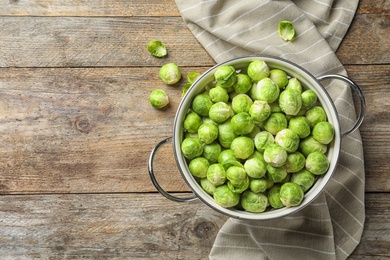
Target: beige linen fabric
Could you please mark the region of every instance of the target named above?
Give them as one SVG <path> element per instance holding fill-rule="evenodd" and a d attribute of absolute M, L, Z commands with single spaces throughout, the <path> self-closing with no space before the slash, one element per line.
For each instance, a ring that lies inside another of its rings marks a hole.
<path fill-rule="evenodd" d="M 272 55 L 290 60 L 300 65 L 316 76 L 334 73 L 346 75 L 346 72 L 335 54 L 336 50 L 343 38 L 353 18 L 358 4 L 358 0 L 299 0 L 291 1 L 247 0 L 243 1 L 233 0 L 175 0 L 185 22 L 196 38 L 216 61 L 220 62 L 235 57 L 253 53 Z M 359 130 L 343 138 L 341 152 L 337 169 L 325 190 L 316 200 L 303 210 L 297 213 L 280 219 L 265 221 L 249 221 L 230 218 L 221 229 L 210 252 L 210 259 L 346 259 L 355 248 L 360 241 L 365 219 L 364 204 L 364 170 L 363 147 Z M 332 80 L 323 84 L 333 99 L 338 111 L 343 132 L 355 124 L 356 114 L 350 88 L 343 82 Z M 282 20 L 289 20 L 294 23 L 297 33 L 296 39 L 292 42 L 286 42 L 281 39 L 277 31 L 278 23 Z"/>

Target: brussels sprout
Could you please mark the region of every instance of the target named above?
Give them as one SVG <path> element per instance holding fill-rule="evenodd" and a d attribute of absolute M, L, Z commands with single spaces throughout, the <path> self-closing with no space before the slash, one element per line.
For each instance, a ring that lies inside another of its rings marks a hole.
<path fill-rule="evenodd" d="M 255 125 L 252 131 L 248 134 L 246 136 L 252 139 L 256 138 L 255 137 L 261 130 L 259 126 Z"/>
<path fill-rule="evenodd" d="M 302 94 L 302 86 L 300 82 L 297 78 L 290 78 L 287 85 L 285 89 L 288 90 L 294 90 L 299 92 L 299 94 Z"/>
<path fill-rule="evenodd" d="M 188 83 L 192 84 L 193 83 L 201 76 L 201 73 L 197 72 L 189 72 L 187 75 L 187 79 Z"/>
<path fill-rule="evenodd" d="M 226 148 L 230 148 L 230 146 L 232 142 L 237 136 L 234 132 L 230 120 L 227 120 L 218 126 L 219 133 L 218 140 L 222 147 Z"/>
<path fill-rule="evenodd" d="M 275 135 L 280 131 L 286 128 L 287 128 L 288 123 L 286 118 L 284 114 L 282 113 L 272 113 L 265 122 L 264 125 L 264 129 L 274 135 Z"/>
<path fill-rule="evenodd" d="M 280 107 L 279 104 L 278 100 L 276 100 L 276 101 L 269 104 L 271 109 L 271 113 L 279 113 L 283 112 Z"/>
<path fill-rule="evenodd" d="M 203 153 L 203 148 L 204 144 L 197 138 L 196 138 L 189 137 L 184 139 L 181 145 L 181 149 L 183 154 L 186 158 L 191 160 L 192 159 L 199 156 Z"/>
<path fill-rule="evenodd" d="M 250 182 L 249 186 L 250 190 L 254 192 L 255 193 L 265 192 L 267 189 L 267 184 L 268 184 L 266 179 L 265 178 L 261 178 L 259 179 L 251 179 Z"/>
<path fill-rule="evenodd" d="M 277 209 L 285 207 L 280 199 L 280 193 L 281 185 L 273 185 L 268 191 L 267 195 L 269 203 L 271 207 Z"/>
<path fill-rule="evenodd" d="M 287 173 L 286 168 L 284 165 L 279 167 L 274 167 L 269 164 L 265 167 L 267 168 L 266 178 L 270 180 L 275 183 L 281 182 L 287 177 Z"/>
<path fill-rule="evenodd" d="M 297 151 L 289 154 L 288 155 L 285 165 L 288 173 L 293 173 L 297 172 L 301 170 L 305 167 L 305 160 L 306 160 L 303 154 Z"/>
<path fill-rule="evenodd" d="M 328 122 L 319 122 L 313 127 L 312 134 L 313 138 L 319 142 L 323 144 L 328 144 L 333 140 L 334 136 L 334 128 L 332 124 Z"/>
<path fill-rule="evenodd" d="M 223 150 L 220 154 L 218 158 L 218 163 L 223 165 L 226 171 L 230 166 L 237 165 L 238 161 L 236 157 L 234 156 L 233 152 L 229 149 L 225 150 Z"/>
<path fill-rule="evenodd" d="M 310 153 L 306 158 L 306 163 L 305 165 L 307 170 L 316 175 L 321 175 L 325 173 L 328 169 L 330 165 L 329 161 L 325 154 L 321 152 L 317 151 Z"/>
<path fill-rule="evenodd" d="M 214 76 L 218 86 L 220 86 L 226 89 L 227 89 L 233 86 L 233 85 L 236 81 L 237 75 L 235 68 L 232 66 L 226 65 L 224 65 L 217 68 L 214 74 Z"/>
<path fill-rule="evenodd" d="M 271 71 L 270 69 L 269 77 L 272 81 L 278 85 L 280 89 L 284 88 L 289 82 L 288 76 L 286 72 L 280 69 L 272 69 Z"/>
<path fill-rule="evenodd" d="M 257 158 L 261 160 L 261 162 L 262 160 L 265 165 L 266 163 L 264 159 L 263 153 L 262 153 L 258 151 L 256 149 L 250 157 L 248 157 L 248 159 Z"/>
<path fill-rule="evenodd" d="M 149 42 L 147 46 L 148 51 L 154 56 L 157 57 L 162 57 L 167 55 L 167 51 L 165 45 L 159 40 L 153 40 Z"/>
<path fill-rule="evenodd" d="M 265 174 L 267 170 L 265 162 L 259 158 L 255 157 L 251 158 L 249 158 L 245 161 L 244 166 L 244 168 L 248 176 L 252 178 L 262 178 Z"/>
<path fill-rule="evenodd" d="M 223 102 L 219 102 L 212 105 L 209 110 L 209 115 L 208 113 L 209 118 L 218 123 L 222 123 L 224 122 L 231 117 L 234 113 L 231 107 L 227 104 Z"/>
<path fill-rule="evenodd" d="M 280 94 L 278 102 L 281 109 L 286 115 L 297 115 L 300 110 L 301 110 L 302 104 L 301 94 L 298 91 L 286 89 L 287 90 L 282 91 Z"/>
<path fill-rule="evenodd" d="M 269 104 L 265 101 L 257 100 L 255 100 L 251 106 L 249 110 L 249 114 L 252 118 L 254 121 L 259 122 L 264 121 L 270 116 L 271 112 L 271 108 Z"/>
<path fill-rule="evenodd" d="M 259 193 L 255 193 L 249 190 L 243 193 L 241 197 L 241 205 L 246 211 L 256 213 L 264 212 L 266 209 L 268 205 L 268 201 L 267 197 L 263 194 Z"/>
<path fill-rule="evenodd" d="M 250 181 L 248 176 L 247 175 L 242 184 L 238 185 L 233 185 L 231 181 L 228 181 L 227 184 L 230 189 L 235 193 L 239 193 L 240 194 L 242 193 L 249 188 Z"/>
<path fill-rule="evenodd" d="M 264 152 L 266 147 L 270 144 L 273 144 L 274 142 L 274 136 L 270 133 L 267 131 L 262 131 L 256 135 L 254 139 L 254 143 L 257 150 L 262 153 Z"/>
<path fill-rule="evenodd" d="M 207 159 L 206 159 L 202 157 L 198 157 L 196 158 L 195 158 L 190 161 L 188 166 L 190 171 L 192 175 L 199 178 L 203 178 L 207 177 L 207 171 L 210 165 L 210 164 Z"/>
<path fill-rule="evenodd" d="M 315 92 L 313 90 L 309 89 L 310 90 L 306 90 L 301 94 L 302 102 L 302 108 L 305 109 L 309 109 L 313 107 L 317 102 L 317 96 Z"/>
<path fill-rule="evenodd" d="M 207 178 L 211 184 L 215 185 L 213 186 L 218 186 L 222 185 L 226 182 L 227 178 L 226 177 L 226 173 L 224 168 L 222 165 L 222 164 L 215 163 L 210 165 L 207 171 Z"/>
<path fill-rule="evenodd" d="M 324 153 L 326 153 L 327 149 L 327 146 L 323 144 L 322 144 L 314 139 L 313 136 L 309 136 L 301 140 L 299 147 L 300 152 L 306 157 L 311 153 L 317 151 Z"/>
<path fill-rule="evenodd" d="M 180 69 L 175 63 L 171 62 L 164 65 L 160 68 L 159 75 L 160 79 L 166 84 L 171 85 L 176 83 L 180 80 L 182 75 Z"/>
<path fill-rule="evenodd" d="M 265 149 L 263 156 L 264 156 L 264 160 L 270 165 L 274 167 L 279 167 L 284 165 L 287 159 L 287 154 L 286 150 L 277 144 L 269 144 Z"/>
<path fill-rule="evenodd" d="M 300 141 L 300 139 L 299 137 L 295 132 L 288 128 L 287 128 L 278 132 L 275 137 L 275 143 L 279 145 L 284 148 L 287 152 L 291 153 L 296 151 L 298 149 Z"/>
<path fill-rule="evenodd" d="M 304 197 L 304 193 L 300 185 L 295 183 L 290 182 L 286 182 L 281 186 L 280 193 L 280 200 L 282 201 L 283 205 L 287 207 L 291 207 L 300 205 Z"/>
<path fill-rule="evenodd" d="M 246 74 L 239 73 L 238 75 L 237 73 L 237 78 L 235 84 L 233 85 L 234 91 L 235 93 L 240 94 L 244 94 L 248 92 L 252 86 L 253 83 L 252 82 L 251 78 Z"/>
<path fill-rule="evenodd" d="M 289 120 L 288 127 L 290 129 L 297 134 L 300 138 L 304 138 L 310 135 L 311 131 L 310 123 L 306 117 L 304 116 L 295 116 L 297 117 L 293 117 Z"/>
<path fill-rule="evenodd" d="M 230 122 L 233 130 L 236 135 L 244 135 L 248 134 L 252 131 L 254 127 L 254 123 L 252 119 L 248 113 L 244 112 L 240 112 L 232 117 Z"/>
<path fill-rule="evenodd" d="M 207 94 L 203 93 L 202 93 L 195 96 L 192 102 L 192 110 L 196 113 L 201 116 L 208 117 L 209 115 L 209 111 L 213 103 L 209 96 Z"/>
<path fill-rule="evenodd" d="M 209 123 L 204 123 L 199 127 L 198 132 L 199 139 L 205 143 L 205 144 L 209 144 L 216 140 L 218 136 L 218 128 L 215 124 Z"/>
<path fill-rule="evenodd" d="M 285 20 L 284 20 L 280 22 L 278 26 L 278 31 L 281 38 L 286 41 L 290 41 L 294 40 L 295 36 L 295 30 L 294 25 L 291 21 Z"/>
<path fill-rule="evenodd" d="M 169 98 L 165 91 L 161 89 L 154 89 L 150 94 L 150 98 L 149 96 L 150 102 L 150 104 L 154 107 L 159 109 L 163 108 L 169 104 Z"/>
<path fill-rule="evenodd" d="M 279 96 L 280 92 L 280 90 L 278 86 L 269 78 L 263 78 L 256 84 L 254 84 L 250 91 L 250 95 L 253 100 L 262 100 L 271 103 L 277 100 Z"/>
<path fill-rule="evenodd" d="M 202 120 L 200 116 L 194 112 L 190 112 L 186 117 L 183 124 L 185 130 L 190 133 L 197 133 L 198 129 L 202 123 Z"/>
<path fill-rule="evenodd" d="M 234 139 L 231 144 L 230 149 L 233 153 L 236 158 L 239 159 L 247 159 L 254 151 L 254 143 L 252 139 L 248 137 L 244 136 L 241 136 Z"/>
<path fill-rule="evenodd" d="M 247 68 L 247 75 L 256 83 L 263 79 L 268 77 L 269 75 L 269 68 L 267 64 L 262 60 L 257 60 L 250 62 L 250 63 Z"/>
<path fill-rule="evenodd" d="M 252 106 L 253 102 L 253 101 L 248 95 L 244 94 L 237 94 L 232 100 L 232 108 L 235 113 L 246 112 L 248 113 L 251 106 Z"/>
<path fill-rule="evenodd" d="M 214 102 L 216 103 L 219 102 L 227 102 L 229 99 L 229 95 L 226 89 L 223 88 L 219 86 L 217 86 L 215 87 L 210 89 L 209 94 L 210 99 Z"/>
<path fill-rule="evenodd" d="M 316 176 L 312 173 L 306 169 L 302 169 L 301 171 L 293 173 L 291 176 L 291 177 L 290 181 L 297 184 L 301 186 L 302 190 L 305 192 L 309 190 L 313 185 L 315 182 Z"/>
<path fill-rule="evenodd" d="M 315 106 L 311 108 L 306 112 L 306 118 L 309 120 L 311 128 L 313 128 L 316 124 L 320 122 L 327 121 L 327 118 L 326 113 L 322 107 L 320 106 Z"/>
<path fill-rule="evenodd" d="M 239 166 L 230 166 L 226 171 L 226 176 L 233 186 L 241 186 L 246 181 L 247 175 L 244 168 Z"/>
<path fill-rule="evenodd" d="M 200 184 L 201 186 L 208 194 L 213 195 L 215 191 L 216 187 L 217 186 L 214 186 L 207 178 L 203 178 L 200 180 Z"/>
<path fill-rule="evenodd" d="M 213 195 L 214 199 L 218 205 L 219 205 L 225 208 L 228 208 L 236 206 L 240 201 L 240 194 L 232 192 L 230 188 L 225 184 L 217 187 L 216 188 Z"/>
<path fill-rule="evenodd" d="M 213 142 L 213 143 L 205 145 L 203 149 L 203 152 L 201 156 L 207 159 L 210 163 L 210 164 L 218 162 L 218 157 L 222 150 L 221 145 L 217 142 Z"/>

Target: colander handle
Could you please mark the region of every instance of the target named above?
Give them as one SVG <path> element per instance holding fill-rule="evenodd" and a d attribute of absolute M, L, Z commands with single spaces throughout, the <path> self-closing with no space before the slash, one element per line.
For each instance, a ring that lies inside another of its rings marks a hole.
<path fill-rule="evenodd" d="M 329 79 L 337 79 L 345 82 L 348 83 L 357 94 L 360 101 L 360 109 L 358 117 L 354 125 L 348 130 L 341 134 L 341 137 L 343 137 L 350 134 L 356 130 L 358 128 L 359 128 L 364 119 L 366 110 L 366 106 L 365 99 L 363 93 L 358 85 L 353 81 L 347 77 L 342 75 L 336 74 L 329 74 L 331 75 L 326 75 L 318 77 L 317 80 L 322 81 L 320 80 Z"/>
<path fill-rule="evenodd" d="M 148 165 L 148 169 L 151 180 L 153 184 L 160 194 L 169 199 L 176 202 L 189 202 L 194 200 L 198 198 L 195 196 L 185 198 L 177 197 L 174 196 L 165 191 L 160 185 L 157 180 L 154 173 L 153 164 L 155 155 L 160 147 L 165 144 L 172 141 L 172 137 L 170 137 L 163 140 L 156 145 L 151 152 L 149 159 Z"/>

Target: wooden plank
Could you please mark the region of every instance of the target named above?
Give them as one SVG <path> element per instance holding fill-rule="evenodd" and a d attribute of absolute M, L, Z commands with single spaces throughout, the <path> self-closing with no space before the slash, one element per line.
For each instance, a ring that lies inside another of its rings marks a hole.
<path fill-rule="evenodd" d="M 0 41 L 0 67 L 100 67 L 157 66 L 169 61 L 175 62 L 182 66 L 212 66 L 214 62 L 188 29 L 180 17 L 150 17 L 106 18 L 98 17 L 94 18 L 80 17 L 0 17 L 0 28 L 2 41 Z M 337 52 L 343 64 L 385 64 L 390 62 L 390 36 L 387 32 L 390 16 L 386 15 L 357 15 L 349 33 Z M 149 54 L 146 48 L 147 43 L 156 37 L 167 44 L 169 56 L 163 59 L 156 59 Z M 373 29 L 367 31 L 368 26 Z"/>
<path fill-rule="evenodd" d="M 157 194 L 94 194 L 84 195 L 5 196 L 0 197 L 0 213 L 1 217 L 0 228 L 0 254 L 5 259 L 57 259 L 61 258 L 72 259 L 145 259 L 206 259 L 218 232 L 228 217 L 216 212 L 199 201 L 183 204 L 172 202 Z M 390 239 L 390 194 L 368 194 L 366 200 L 367 219 L 361 243 L 349 259 L 361 259 L 365 257 L 389 257 Z"/>
<path fill-rule="evenodd" d="M 147 165 L 151 150 L 158 142 L 172 135 L 175 114 L 181 99 L 181 87 L 185 84 L 185 79 L 177 86 L 165 86 L 158 77 L 158 67 L 145 68 L 77 68 L 71 69 L 55 68 L 16 68 L 0 69 L 0 163 L 0 193 L 60 193 L 101 192 L 141 192 L 156 191 L 149 179 Z M 361 129 L 366 160 L 367 191 L 383 192 L 389 191 L 390 181 L 387 177 L 387 170 L 390 166 L 389 158 L 390 102 L 389 83 L 389 65 L 379 66 L 347 66 L 350 77 L 362 87 L 367 103 L 367 113 Z M 175 162 L 171 144 L 166 144 L 156 156 L 156 174 L 164 188 L 170 191 L 188 191 L 189 189 L 182 179 Z M 163 111 L 152 109 L 148 100 L 149 92 L 156 88 L 163 88 L 168 92 L 171 102 L 170 107 Z M 207 67 L 183 67 L 183 76 L 192 71 L 204 72 Z"/>

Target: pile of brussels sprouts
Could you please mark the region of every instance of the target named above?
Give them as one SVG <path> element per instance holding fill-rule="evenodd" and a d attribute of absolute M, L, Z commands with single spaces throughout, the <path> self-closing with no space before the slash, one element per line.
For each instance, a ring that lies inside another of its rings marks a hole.
<path fill-rule="evenodd" d="M 309 89 L 305 89 L 297 78 L 290 77 L 285 71 L 275 68 L 271 69 L 263 60 L 255 60 L 250 63 L 246 69 L 236 70 L 233 66 L 223 65 L 217 68 L 214 74 L 215 79 L 204 91 L 193 98 L 190 108 L 183 123 L 184 137 L 180 147 L 187 161 L 189 170 L 205 191 L 213 197 L 217 204 L 226 208 L 232 207 L 250 212 L 262 212 L 269 208 L 291 207 L 300 205 L 306 192 L 312 187 L 318 176 L 326 173 L 329 167 L 329 161 L 326 155 L 328 144 L 334 139 L 334 127 L 327 120 L 327 115 L 319 103 L 315 92 Z"/>

